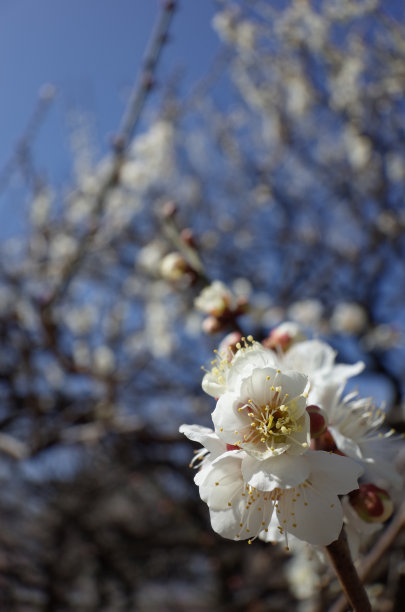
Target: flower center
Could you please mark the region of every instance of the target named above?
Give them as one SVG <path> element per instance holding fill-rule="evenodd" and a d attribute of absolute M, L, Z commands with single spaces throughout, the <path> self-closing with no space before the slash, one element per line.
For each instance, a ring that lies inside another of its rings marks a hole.
<path fill-rule="evenodd" d="M 281 399 L 281 387 L 276 387 L 274 397 L 270 403 L 263 405 L 258 405 L 251 399 L 244 405 L 242 409 L 249 409 L 248 416 L 252 419 L 250 425 L 249 432 L 244 435 L 244 441 L 256 443 L 259 442 L 266 443 L 275 438 L 276 443 L 281 443 L 285 442 L 287 438 L 296 432 L 302 431 L 302 426 L 296 418 L 295 402 L 291 401 L 287 406 L 285 402 L 289 394 L 286 394 Z"/>

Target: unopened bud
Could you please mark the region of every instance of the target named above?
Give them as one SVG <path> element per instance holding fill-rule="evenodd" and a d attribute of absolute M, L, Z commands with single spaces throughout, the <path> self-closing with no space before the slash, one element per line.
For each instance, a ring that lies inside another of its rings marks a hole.
<path fill-rule="evenodd" d="M 160 272 L 163 278 L 170 281 L 176 281 L 181 279 L 184 275 L 188 273 L 190 269 L 189 265 L 185 259 L 181 254 L 177 252 L 167 254 L 161 261 L 160 266 Z"/>
<path fill-rule="evenodd" d="M 188 245 L 194 248 L 196 247 L 193 230 L 190 228 L 184 228 L 181 232 L 180 236 L 183 242 Z"/>
<path fill-rule="evenodd" d="M 223 328 L 223 323 L 221 320 L 214 316 L 208 316 L 203 320 L 202 324 L 202 328 L 204 332 L 204 333 L 209 334 L 219 333 Z"/>
<path fill-rule="evenodd" d="M 309 405 L 306 409 L 309 415 L 310 419 L 310 428 L 311 438 L 317 439 L 321 437 L 326 430 L 327 426 L 327 418 L 325 413 L 322 409 L 315 405 Z"/>
<path fill-rule="evenodd" d="M 173 201 L 167 201 L 162 207 L 162 216 L 167 219 L 172 218 L 176 215 L 177 211 L 177 206 L 175 202 Z"/>
<path fill-rule="evenodd" d="M 225 358 L 229 362 L 231 361 L 234 355 L 238 349 L 236 345 L 241 341 L 242 335 L 240 332 L 231 332 L 223 338 L 219 346 L 218 351 L 221 357 Z"/>
<path fill-rule="evenodd" d="M 279 325 L 272 330 L 269 335 L 262 343 L 267 348 L 275 350 L 280 349 L 285 352 L 295 343 L 303 341 L 307 339 L 306 335 L 302 331 L 299 325 L 293 322 L 289 322 L 287 321 Z"/>
<path fill-rule="evenodd" d="M 393 509 L 393 504 L 388 492 L 370 483 L 366 484 L 360 484 L 359 489 L 350 493 L 349 499 L 352 506 L 360 517 L 365 521 L 370 523 L 377 522 L 384 522 L 392 515 Z"/>
<path fill-rule="evenodd" d="M 235 298 L 225 284 L 219 281 L 214 281 L 202 290 L 195 300 L 195 307 L 201 311 L 214 317 L 227 317 L 234 309 Z"/>

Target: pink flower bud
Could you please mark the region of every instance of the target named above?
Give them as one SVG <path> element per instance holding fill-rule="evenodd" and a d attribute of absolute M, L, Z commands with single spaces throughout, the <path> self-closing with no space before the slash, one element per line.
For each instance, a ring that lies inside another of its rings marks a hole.
<path fill-rule="evenodd" d="M 241 341 L 242 334 L 238 332 L 231 332 L 223 338 L 219 346 L 218 351 L 220 356 L 225 358 L 229 362 L 231 361 L 234 355 L 238 350 L 236 345 Z"/>
<path fill-rule="evenodd" d="M 208 316 L 203 320 L 202 324 L 202 328 L 204 332 L 204 333 L 209 334 L 219 333 L 223 328 L 223 324 L 221 320 L 215 316 Z"/>
<path fill-rule="evenodd" d="M 162 210 L 162 214 L 163 218 L 167 219 L 172 218 L 176 215 L 177 211 L 177 206 L 175 202 L 173 201 L 168 201 L 163 205 Z"/>
<path fill-rule="evenodd" d="M 392 515 L 393 509 L 393 504 L 388 492 L 370 483 L 359 485 L 359 489 L 351 492 L 349 498 L 352 506 L 360 517 L 365 521 L 370 523 L 377 522 L 384 522 Z"/>
<path fill-rule="evenodd" d="M 298 324 L 291 322 L 284 322 L 273 329 L 268 336 L 262 343 L 267 348 L 275 350 L 280 350 L 285 352 L 294 344 L 306 340 L 306 336 L 302 331 Z"/>
<path fill-rule="evenodd" d="M 306 409 L 309 415 L 310 419 L 310 429 L 311 437 L 316 439 L 321 437 L 324 433 L 327 427 L 327 418 L 325 413 L 322 409 L 315 405 L 309 405 Z"/>
<path fill-rule="evenodd" d="M 196 246 L 195 239 L 193 230 L 190 228 L 184 228 L 181 232 L 180 236 L 183 242 L 193 248 L 197 247 Z"/>

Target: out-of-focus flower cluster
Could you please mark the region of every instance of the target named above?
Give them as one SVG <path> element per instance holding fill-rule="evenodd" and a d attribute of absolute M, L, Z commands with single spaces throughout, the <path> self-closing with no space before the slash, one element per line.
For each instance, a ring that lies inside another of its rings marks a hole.
<path fill-rule="evenodd" d="M 203 390 L 217 400 L 212 416 L 214 430 L 196 426 L 183 425 L 179 430 L 189 438 L 204 445 L 192 462 L 199 462 L 199 470 L 195 478 L 201 497 L 209 506 L 212 528 L 226 538 L 251 541 L 257 537 L 267 542 L 284 541 L 288 550 L 290 539 L 297 538 L 314 545 L 325 546 L 337 539 L 344 523 L 353 550 L 357 553 L 360 538 L 376 530 L 392 514 L 393 504 L 387 490 L 401 486 L 401 480 L 394 467 L 392 451 L 390 461 L 386 459 L 388 439 L 394 432 L 382 430 L 385 414 L 374 407 L 371 400 L 359 398 L 356 393 L 343 395 L 348 378 L 360 373 L 365 366 L 361 361 L 351 365 L 336 363 L 336 352 L 323 341 L 306 339 L 300 328 L 294 323 L 284 323 L 273 330 L 262 343 L 233 334 L 224 340 L 202 382 Z"/>

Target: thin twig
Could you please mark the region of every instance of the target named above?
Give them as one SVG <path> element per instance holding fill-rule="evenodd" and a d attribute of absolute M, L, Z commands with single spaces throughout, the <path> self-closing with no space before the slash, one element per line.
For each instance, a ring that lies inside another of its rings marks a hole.
<path fill-rule="evenodd" d="M 168 29 L 177 4 L 174 0 L 165 0 L 148 45 L 140 75 L 134 87 L 121 123 L 119 131 L 113 142 L 113 150 L 111 164 L 97 195 L 94 209 L 94 213 L 99 214 L 103 211 L 107 197 L 110 191 L 119 181 L 119 173 L 132 138 L 144 107 L 147 96 L 153 87 L 154 77 L 163 46 L 168 41 Z M 93 223 L 82 237 L 80 246 L 75 255 L 69 262 L 61 276 L 61 281 L 46 304 L 47 311 L 57 301 L 61 299 L 66 292 L 77 270 L 81 264 L 89 247 L 89 243 L 97 233 L 97 224 Z"/>
<path fill-rule="evenodd" d="M 395 517 L 383 533 L 370 552 L 365 558 L 360 565 L 358 572 L 361 581 L 364 583 L 367 579 L 371 571 L 378 561 L 389 549 L 401 531 L 405 526 L 405 503 L 404 501 Z M 347 605 L 345 597 L 341 596 L 335 603 L 329 612 L 344 612 Z"/>
<path fill-rule="evenodd" d="M 38 130 L 42 124 L 45 117 L 55 97 L 55 91 L 52 85 L 46 85 L 40 89 L 38 100 L 26 127 L 21 136 L 15 148 L 14 152 L 7 162 L 0 171 L 0 193 L 6 188 L 14 172 L 19 165 L 26 165 L 30 155 L 30 149 Z"/>
<path fill-rule="evenodd" d="M 339 538 L 326 547 L 327 552 L 342 586 L 344 592 L 348 601 L 355 612 L 371 612 L 371 606 L 365 588 L 358 575 L 352 560 L 344 529 L 342 529 Z"/>

